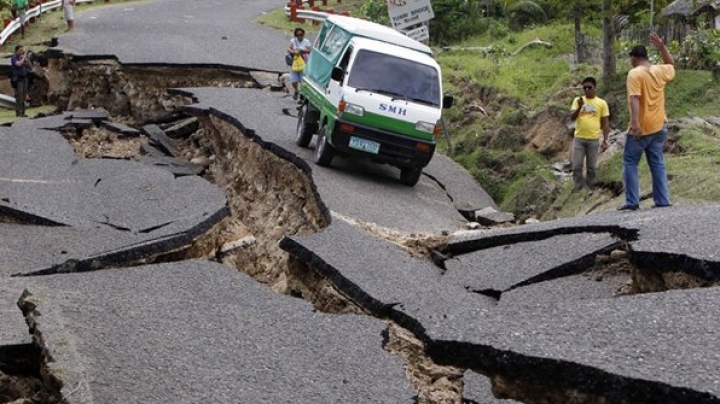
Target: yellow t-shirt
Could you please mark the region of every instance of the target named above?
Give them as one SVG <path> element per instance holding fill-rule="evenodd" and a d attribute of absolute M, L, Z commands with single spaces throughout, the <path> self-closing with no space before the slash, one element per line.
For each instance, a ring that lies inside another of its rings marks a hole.
<path fill-rule="evenodd" d="M 630 104 L 630 96 L 639 96 L 639 121 L 641 129 L 641 135 L 648 135 L 656 133 L 661 130 L 667 119 L 665 107 L 665 95 L 664 90 L 666 83 L 672 80 L 675 76 L 675 70 L 673 65 L 667 64 L 660 64 L 662 65 L 640 66 L 634 68 L 629 71 L 627 79 L 627 84 L 628 104 Z"/>
<path fill-rule="evenodd" d="M 584 104 L 576 120 L 575 130 L 574 134 L 575 138 L 591 140 L 596 140 L 600 138 L 602 133 L 601 128 L 601 118 L 609 116 L 609 108 L 606 102 L 597 96 L 593 98 L 589 99 L 583 95 Z M 576 97 L 573 101 L 571 109 L 573 111 L 578 109 L 578 102 Z"/>

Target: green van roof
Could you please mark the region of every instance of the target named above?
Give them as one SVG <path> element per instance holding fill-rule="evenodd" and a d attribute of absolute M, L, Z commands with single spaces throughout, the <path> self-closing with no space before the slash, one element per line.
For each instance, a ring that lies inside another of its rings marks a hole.
<path fill-rule="evenodd" d="M 326 20 L 334 24 L 339 26 L 354 35 L 365 37 L 411 49 L 430 55 L 432 55 L 431 48 L 419 42 L 412 39 L 389 27 L 357 18 L 337 15 L 329 15 Z"/>

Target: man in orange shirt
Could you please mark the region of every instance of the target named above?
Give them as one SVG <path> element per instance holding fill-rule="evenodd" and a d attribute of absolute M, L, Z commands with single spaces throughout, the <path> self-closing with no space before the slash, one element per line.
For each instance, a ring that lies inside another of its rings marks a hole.
<path fill-rule="evenodd" d="M 665 107 L 665 85 L 675 77 L 674 61 L 659 35 L 652 33 L 649 39 L 662 55 L 663 64 L 653 65 L 649 60 L 645 46 L 635 46 L 630 53 L 632 68 L 628 73 L 627 82 L 628 101 L 630 112 L 630 124 L 626 138 L 623 156 L 623 179 L 625 187 L 626 203 L 617 210 L 637 210 L 639 206 L 639 184 L 638 165 L 644 151 L 651 172 L 654 207 L 664 207 L 671 206 L 667 176 L 662 149 L 667 139 L 667 119 Z"/>

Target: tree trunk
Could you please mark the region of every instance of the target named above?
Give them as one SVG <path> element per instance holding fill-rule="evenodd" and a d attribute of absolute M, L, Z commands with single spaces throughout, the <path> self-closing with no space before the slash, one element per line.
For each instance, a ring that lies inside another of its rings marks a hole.
<path fill-rule="evenodd" d="M 614 48 L 614 41 L 615 39 L 613 22 L 612 19 L 611 0 L 603 0 L 603 80 L 606 84 L 610 78 L 616 74 L 616 56 Z"/>
<path fill-rule="evenodd" d="M 575 45 L 575 57 L 576 63 L 584 63 L 586 59 L 584 52 L 584 41 L 583 36 L 581 30 L 581 21 L 583 13 L 582 9 L 579 7 L 575 7 L 573 15 L 574 23 Z"/>

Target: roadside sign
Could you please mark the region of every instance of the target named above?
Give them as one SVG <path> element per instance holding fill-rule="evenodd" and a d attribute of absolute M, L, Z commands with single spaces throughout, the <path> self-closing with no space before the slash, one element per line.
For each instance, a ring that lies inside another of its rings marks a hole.
<path fill-rule="evenodd" d="M 430 37 L 429 32 L 428 26 L 424 24 L 422 26 L 406 31 L 402 31 L 405 35 L 419 42 L 428 41 Z"/>
<path fill-rule="evenodd" d="M 399 30 L 425 22 L 434 18 L 434 14 L 430 0 L 388 0 L 388 9 L 389 15 L 393 28 Z"/>

